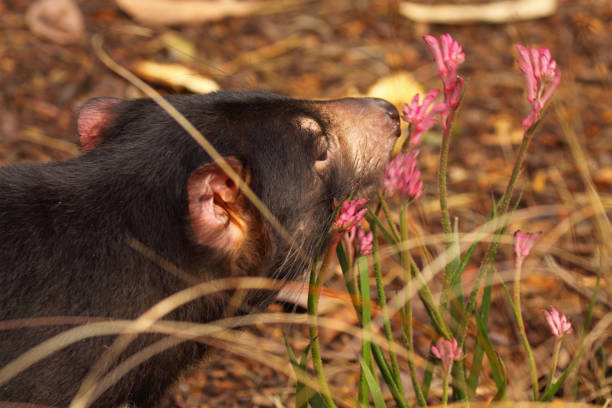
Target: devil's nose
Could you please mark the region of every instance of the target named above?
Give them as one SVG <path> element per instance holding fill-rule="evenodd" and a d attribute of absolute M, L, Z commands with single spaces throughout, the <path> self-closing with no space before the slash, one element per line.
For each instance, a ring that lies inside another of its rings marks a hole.
<path fill-rule="evenodd" d="M 380 109 L 384 112 L 387 119 L 387 123 L 391 126 L 393 134 L 397 137 L 401 136 L 400 118 L 399 113 L 395 106 L 389 102 L 383 99 L 377 98 L 367 98 L 369 104 L 374 106 L 378 109 Z"/>
<path fill-rule="evenodd" d="M 383 99 L 377 98 L 368 98 L 371 102 L 380 108 L 384 110 L 387 115 L 393 120 L 395 121 L 399 121 L 399 113 L 395 106 L 393 105 L 389 102 Z"/>

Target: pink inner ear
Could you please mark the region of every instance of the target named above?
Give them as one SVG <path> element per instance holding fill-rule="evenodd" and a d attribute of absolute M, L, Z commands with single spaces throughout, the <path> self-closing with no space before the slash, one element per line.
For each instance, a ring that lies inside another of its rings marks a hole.
<path fill-rule="evenodd" d="M 101 142 L 101 134 L 103 130 L 114 118 L 113 106 L 123 100 L 116 98 L 105 97 L 103 98 L 95 98 L 84 105 L 80 110 L 78 114 L 77 125 L 77 129 L 80 136 L 80 142 L 82 151 L 87 152 L 98 146 Z"/>
<path fill-rule="evenodd" d="M 213 163 L 202 166 L 191 175 L 188 181 L 188 194 L 190 219 L 192 228 L 198 243 L 202 245 L 225 250 L 230 252 L 239 249 L 246 232 L 246 226 L 236 202 L 240 192 L 237 185 L 220 167 Z M 239 176 L 242 172 L 242 166 L 238 160 L 230 157 L 225 159 Z"/>

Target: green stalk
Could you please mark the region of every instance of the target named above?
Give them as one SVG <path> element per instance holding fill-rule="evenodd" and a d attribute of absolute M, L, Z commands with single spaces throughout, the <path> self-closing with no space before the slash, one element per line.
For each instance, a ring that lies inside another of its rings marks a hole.
<path fill-rule="evenodd" d="M 450 374 L 450 370 L 445 370 L 445 372 L 443 378 L 443 390 L 442 403 L 443 407 L 447 407 L 448 393 L 448 386 Z"/>
<path fill-rule="evenodd" d="M 456 111 L 456 109 L 452 109 L 447 117 L 442 136 L 442 144 L 440 152 L 439 177 L 438 181 L 439 187 L 439 196 L 443 230 L 445 237 L 445 245 L 446 249 L 445 254 L 445 270 L 443 287 L 440 299 L 440 312 L 443 317 L 446 312 L 447 304 L 453 272 L 453 262 L 449 261 L 450 251 L 453 245 L 453 235 L 448 207 L 447 178 L 448 159 L 452 127 Z M 465 384 L 465 376 L 462 362 L 458 362 L 455 366 L 453 372 L 456 384 Z M 463 400 L 467 399 L 464 391 L 466 387 L 462 390 L 455 386 L 454 391 L 456 396 Z"/>
<path fill-rule="evenodd" d="M 444 314 L 446 309 L 448 292 L 451 282 L 452 267 L 451 263 L 448 259 L 450 249 L 453 243 L 452 230 L 448 205 L 447 180 L 448 157 L 450 148 L 450 143 L 452 127 L 456 112 L 456 108 L 450 111 L 443 129 L 438 176 L 439 193 L 439 197 L 442 220 L 442 226 L 445 237 L 446 256 L 445 263 L 445 270 L 443 288 L 440 299 L 440 311 Z"/>
<path fill-rule="evenodd" d="M 555 382 L 551 386 L 544 394 L 541 398 L 541 401 L 549 401 L 558 391 L 561 386 L 567 378 L 571 372 L 579 366 L 582 356 L 585 350 L 584 344 L 582 344 L 579 349 L 577 354 L 570 364 Z"/>
<path fill-rule="evenodd" d="M 400 240 L 400 236 L 395 225 L 392 220 L 386 201 L 384 199 L 383 195 L 379 192 L 378 197 L 379 195 L 379 201 L 381 204 L 384 213 L 392 232 L 395 239 L 394 242 L 399 242 Z"/>
<path fill-rule="evenodd" d="M 524 133 L 523 137 L 512 172 L 501 202 L 496 212 L 501 219 L 507 211 L 516 182 L 520 173 L 526 151 L 536 126 L 534 125 Z M 474 284 L 466 309 L 467 316 L 470 316 L 474 306 L 476 295 L 484 277 L 487 274 L 492 273 L 492 269 L 491 265 L 495 259 L 497 248 L 499 244 L 499 239 L 500 235 L 497 231 L 501 228 L 499 224 L 495 227 L 495 237 L 493 241 L 489 246 L 476 278 Z"/>
<path fill-rule="evenodd" d="M 491 369 L 491 373 L 498 391 L 494 398 L 495 402 L 506 398 L 506 388 L 507 382 L 506 377 L 507 377 L 505 368 L 503 362 L 496 353 L 488 336 L 486 324 L 481 318 L 479 313 L 475 313 L 474 315 L 477 326 L 477 340 L 482 346 L 489 362 Z"/>
<path fill-rule="evenodd" d="M 353 262 L 347 255 L 342 242 L 340 241 L 336 247 L 336 256 L 341 267 L 344 279 L 347 289 L 347 291 L 351 297 L 351 301 L 356 311 L 358 316 L 361 316 L 361 309 L 358 289 L 355 280 L 353 273 L 352 275 L 353 266 Z"/>
<path fill-rule="evenodd" d="M 532 351 L 527 338 L 524 323 L 522 316 L 520 298 L 520 284 L 522 265 L 522 261 L 517 255 L 514 288 L 514 305 L 517 324 L 519 331 L 528 359 L 532 379 L 533 395 L 534 401 L 538 401 L 538 387 L 537 372 L 535 362 Z"/>
<path fill-rule="evenodd" d="M 408 253 L 410 264 L 410 268 L 412 271 L 412 277 L 416 277 L 421 288 L 418 291 L 419 297 L 424 305 L 428 314 L 438 333 L 448 340 L 449 340 L 453 337 L 449 329 L 441 315 L 439 310 L 435 302 L 432 294 L 415 262 Z"/>
<path fill-rule="evenodd" d="M 399 390 L 386 360 L 382 351 L 378 345 L 372 342 L 371 345 L 373 356 L 381 372 L 383 378 L 388 386 L 391 393 L 395 401 L 400 408 L 407 408 L 408 406 L 405 400 L 403 394 Z"/>
<path fill-rule="evenodd" d="M 502 217 L 505 214 L 508 208 L 515 184 L 520 174 L 524 159 L 525 154 L 535 127 L 532 127 L 524 133 L 523 137 L 511 175 L 500 206 L 499 213 Z"/>
<path fill-rule="evenodd" d="M 441 148 L 440 153 L 439 176 L 438 180 L 439 188 L 439 194 L 440 206 L 442 217 L 442 225 L 446 240 L 447 250 L 452 243 L 452 231 L 447 199 L 447 176 L 448 156 L 450 148 L 450 135 L 452 127 L 452 123 L 455 115 L 455 109 L 450 111 L 443 131 Z"/>
<path fill-rule="evenodd" d="M 371 313 L 368 266 L 367 257 L 361 255 L 357 260 L 359 276 L 359 284 L 361 296 L 361 314 L 362 336 L 362 359 L 367 367 L 373 367 L 371 347 Z M 363 407 L 369 407 L 369 390 L 368 383 L 365 372 L 362 367 L 360 374 L 359 394 L 358 399 Z"/>
<path fill-rule="evenodd" d="M 544 393 L 546 393 L 549 389 L 552 384 L 552 381 L 557 368 L 558 358 L 559 353 L 561 344 L 560 338 L 555 338 L 555 342 L 553 354 L 553 361 L 551 369 L 545 388 Z"/>
<path fill-rule="evenodd" d="M 411 297 L 406 300 L 404 307 L 405 323 L 403 329 L 404 329 L 408 351 L 408 361 L 411 379 L 419 405 L 423 407 L 427 405 L 421 389 L 417 375 L 414 358 L 413 330 L 412 327 L 412 299 Z M 412 293 L 412 278 L 410 268 L 410 255 L 407 248 L 402 248 L 401 255 L 402 265 L 404 269 L 406 278 L 406 284 L 408 293 Z M 402 242 L 408 241 L 407 220 L 407 211 L 405 206 L 402 206 L 400 213 L 400 230 Z"/>
<path fill-rule="evenodd" d="M 317 316 L 318 303 L 322 281 L 326 273 L 333 254 L 342 234 L 334 234 L 331 239 L 331 244 L 325 256 L 320 268 L 318 277 L 316 273 L 316 259 L 313 265 L 310 276 L 310 280 L 308 300 L 308 313 L 312 320 L 309 330 L 310 338 L 312 346 L 311 351 L 313 359 L 313 364 L 321 390 L 323 398 L 329 408 L 337 408 L 334 403 L 324 374 L 319 342 Z"/>
<path fill-rule="evenodd" d="M 377 291 L 383 319 L 384 330 L 388 343 L 389 351 L 393 373 L 397 383 L 400 392 L 404 393 L 403 387 L 401 382 L 401 378 L 395 350 L 395 343 L 393 339 L 392 331 L 390 323 L 382 278 L 380 258 L 378 251 L 378 240 L 376 228 L 376 225 L 370 223 L 371 230 L 373 234 L 373 251 L 374 267 Z"/>
<path fill-rule="evenodd" d="M 474 400 L 476 393 L 476 389 L 478 385 L 478 381 L 480 372 L 480 369 L 482 365 L 484 354 L 484 350 L 481 345 L 477 342 L 473 353 L 472 364 L 469 376 L 467 381 L 468 389 L 468 395 L 470 400 Z"/>

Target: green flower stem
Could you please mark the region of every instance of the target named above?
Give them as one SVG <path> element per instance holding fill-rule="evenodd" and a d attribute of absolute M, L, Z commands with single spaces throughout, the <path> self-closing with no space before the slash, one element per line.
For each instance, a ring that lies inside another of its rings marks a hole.
<path fill-rule="evenodd" d="M 330 239 L 331 241 L 330 246 L 319 269 L 319 273 L 317 277 L 316 271 L 317 261 L 313 262 L 310 279 L 308 302 L 308 312 L 311 318 L 311 324 L 309 330 L 310 338 L 312 346 L 311 351 L 313 359 L 313 364 L 321 389 L 321 393 L 328 408 L 336 408 L 331 395 L 323 370 L 323 365 L 321 356 L 318 332 L 317 313 L 318 303 L 322 281 L 329 267 L 332 256 L 341 237 L 341 234 L 334 233 Z"/>
<path fill-rule="evenodd" d="M 401 383 L 401 378 L 395 350 L 395 343 L 393 339 L 392 331 L 389 318 L 384 287 L 382 280 L 381 265 L 378 250 L 378 238 L 375 224 L 371 224 L 371 230 L 373 234 L 373 255 L 376 284 L 379 302 L 381 306 L 381 311 L 383 318 L 384 331 L 388 342 L 389 351 L 393 373 L 400 391 L 404 393 L 403 387 Z"/>
<path fill-rule="evenodd" d="M 379 202 L 381 203 L 384 214 L 390 227 L 396 242 L 400 242 L 400 235 L 391 217 L 386 201 L 381 193 L 379 192 L 378 197 L 379 195 Z"/>
<path fill-rule="evenodd" d="M 360 255 L 356 261 L 359 275 L 359 284 L 361 296 L 361 307 L 362 343 L 362 352 L 361 356 L 366 366 L 373 371 L 373 366 L 371 348 L 371 311 L 369 283 L 369 269 L 367 257 Z M 366 377 L 365 371 L 362 367 L 360 374 L 360 380 L 358 398 L 362 407 L 369 407 L 369 388 Z"/>
<path fill-rule="evenodd" d="M 450 252 L 453 245 L 453 234 L 448 207 L 447 177 L 448 159 L 449 155 L 452 127 L 457 109 L 452 109 L 449 113 L 444 128 L 442 138 L 442 144 L 440 152 L 439 177 L 438 181 L 439 187 L 439 196 L 443 231 L 445 235 L 445 247 L 446 249 L 445 270 L 442 293 L 441 292 L 439 307 L 440 313 L 444 316 L 446 312 L 448 298 L 450 293 L 450 288 L 453 272 L 453 263 L 450 259 Z M 466 399 L 465 371 L 462 363 L 456 363 L 453 371 L 455 382 L 458 385 L 454 388 L 455 396 L 462 400 Z"/>
<path fill-rule="evenodd" d="M 541 398 L 541 401 L 548 401 L 556 394 L 567 378 L 573 370 L 578 368 L 582 357 L 586 349 L 584 342 L 580 347 L 576 356 L 572 361 L 569 366 L 565 369 L 558 379 L 552 384 L 548 391 L 547 390 Z"/>
<path fill-rule="evenodd" d="M 372 353 L 375 360 L 380 370 L 381 374 L 383 378 L 387 384 L 392 395 L 398 407 L 403 408 L 409 408 L 405 401 L 404 396 L 399 390 L 384 356 L 382 351 L 379 346 L 375 343 L 371 343 Z"/>
<path fill-rule="evenodd" d="M 517 256 L 514 286 L 514 305 L 517 324 L 522 341 L 527 354 L 532 379 L 533 395 L 534 401 L 538 401 L 538 387 L 537 372 L 534 358 L 527 338 L 521 310 L 520 295 L 520 283 L 522 266 L 522 262 Z"/>
<path fill-rule="evenodd" d="M 488 248 L 486 254 L 477 274 L 470 297 L 466 306 L 466 317 L 471 316 L 476 300 L 476 296 L 481 285 L 482 281 L 485 276 L 491 276 L 493 269 L 491 265 L 495 259 L 501 234 L 498 232 L 502 226 L 498 224 L 495 229 L 495 236 Z M 532 135 L 537 125 L 534 125 L 524 133 L 523 137 L 512 172 L 501 202 L 496 212 L 496 215 L 500 220 L 507 211 L 513 191 L 524 161 L 524 157 Z M 459 344 L 462 345 L 465 340 L 467 321 L 458 327 L 464 327 L 459 336 Z"/>
<path fill-rule="evenodd" d="M 551 369 L 544 392 L 545 393 L 549 390 L 553 380 L 554 374 L 555 373 L 557 368 L 558 358 L 559 353 L 561 344 L 561 339 L 556 337 L 555 342 L 553 354 L 553 360 Z"/>
<path fill-rule="evenodd" d="M 445 235 L 446 250 L 448 252 L 452 244 L 452 230 L 447 198 L 447 178 L 448 156 L 450 148 L 450 144 L 452 125 L 455 117 L 456 109 L 452 109 L 450 112 L 443 130 L 439 169 L 438 176 L 440 209 L 441 209 L 443 231 Z M 443 314 L 446 307 L 447 292 L 450 284 L 451 262 L 445 261 L 445 277 L 440 302 L 440 309 Z"/>
<path fill-rule="evenodd" d="M 397 238 L 397 241 L 392 242 L 400 256 L 404 260 L 409 261 L 409 268 L 404 266 L 405 271 L 412 270 L 412 277 L 417 277 L 421 288 L 418 293 L 438 331 L 442 335 L 447 339 L 451 339 L 452 336 L 441 315 L 436 305 L 432 294 L 408 250 L 401 249 L 399 234 L 390 216 L 386 205 L 384 198 L 379 194 L 381 204 L 387 218 L 388 222 Z"/>
<path fill-rule="evenodd" d="M 510 179 L 507 185 L 498 213 L 501 217 L 505 214 L 508 208 L 511 199 L 515 184 L 521 171 L 524 160 L 525 154 L 533 133 L 535 126 L 524 132 L 523 137 L 511 175 Z"/>
<path fill-rule="evenodd" d="M 447 407 L 448 395 L 448 389 L 450 373 L 450 366 L 448 371 L 446 369 L 443 378 L 443 390 L 442 403 L 443 407 Z"/>
<path fill-rule="evenodd" d="M 453 337 L 448 327 L 442 317 L 438 308 L 435 303 L 434 298 L 421 273 L 413 259 L 409 256 L 410 268 L 412 271 L 412 277 L 416 277 L 421 288 L 418 291 L 419 296 L 424 305 L 429 316 L 439 334 L 443 336 L 445 339 L 449 340 Z"/>
<path fill-rule="evenodd" d="M 404 312 L 405 322 L 403 323 L 405 340 L 408 350 L 408 361 L 412 383 L 419 405 L 425 407 L 427 404 L 420 387 L 415 366 L 413 337 L 412 318 L 412 298 L 408 298 L 404 307 Z M 401 255 L 402 265 L 405 272 L 407 289 L 408 293 L 412 293 L 411 258 L 407 248 L 402 248 Z M 407 213 L 406 206 L 402 206 L 400 213 L 400 230 L 402 242 L 408 241 L 407 220 Z"/>
<path fill-rule="evenodd" d="M 507 211 L 517 179 L 520 174 L 524 159 L 525 154 L 535 127 L 533 127 L 524 133 L 523 137 L 512 172 L 501 202 L 497 212 L 498 217 L 502 217 Z M 483 266 L 479 272 L 475 283 L 475 287 L 479 287 L 485 272 L 486 266 L 494 261 L 499 240 L 494 240 L 487 252 Z M 471 297 L 467 307 L 468 315 L 471 312 L 475 299 Z M 499 224 L 496 230 L 499 230 Z"/>

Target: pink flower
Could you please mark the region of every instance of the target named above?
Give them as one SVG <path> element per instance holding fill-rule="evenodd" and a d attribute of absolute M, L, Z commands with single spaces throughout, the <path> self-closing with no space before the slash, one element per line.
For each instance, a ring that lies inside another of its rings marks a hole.
<path fill-rule="evenodd" d="M 334 223 L 337 228 L 344 231 L 351 229 L 355 226 L 360 224 L 367 211 L 364 207 L 368 200 L 366 198 L 353 200 L 343 202 L 337 218 Z"/>
<path fill-rule="evenodd" d="M 419 94 L 415 94 L 410 104 L 411 105 L 405 104 L 403 110 L 403 119 L 407 122 L 411 124 L 411 137 L 410 144 L 414 145 L 418 144 L 424 132 L 430 129 L 435 123 L 435 115 L 447 111 L 447 106 L 443 103 L 438 103 L 431 105 L 439 93 L 439 90 L 435 89 L 428 92 L 425 96 L 421 105 L 419 105 Z"/>
<path fill-rule="evenodd" d="M 357 226 L 355 245 L 357 252 L 361 255 L 368 255 L 372 253 L 373 245 L 373 232 L 367 232 L 361 228 L 362 227 Z"/>
<path fill-rule="evenodd" d="M 545 47 L 541 47 L 539 51 L 536 47 L 527 48 L 517 43 L 516 48 L 519 54 L 518 65 L 524 76 L 526 81 L 526 88 L 527 98 L 532 107 L 530 114 L 523 121 L 523 126 L 525 130 L 529 129 L 538 119 L 541 111 L 551 97 L 560 82 L 561 76 L 559 69 L 558 71 L 556 61 L 552 59 L 550 51 Z"/>
<path fill-rule="evenodd" d="M 550 312 L 546 310 L 544 312 L 547 322 L 550 328 L 553 335 L 559 338 L 567 334 L 572 332 L 572 327 L 571 323 L 564 314 L 560 313 L 557 309 L 552 306 Z"/>
<path fill-rule="evenodd" d="M 442 80 L 444 88 L 445 102 L 449 108 L 453 108 L 457 106 L 464 83 L 463 79 L 457 76 L 457 66 L 465 61 L 465 55 L 460 44 L 447 33 L 440 36 L 440 41 L 431 35 L 425 35 L 423 38 L 434 57 L 439 75 Z"/>
<path fill-rule="evenodd" d="M 436 343 L 436 345 L 431 347 L 431 351 L 435 357 L 442 360 L 443 368 L 445 372 L 449 372 L 453 362 L 463 358 L 463 354 L 461 349 L 458 345 L 457 341 L 454 337 L 450 340 L 440 337 Z"/>
<path fill-rule="evenodd" d="M 519 230 L 517 230 L 514 235 L 514 251 L 517 258 L 517 263 L 522 264 L 523 259 L 528 256 L 532 248 L 542 235 L 541 231 L 533 233 L 524 233 Z"/>
<path fill-rule="evenodd" d="M 385 169 L 384 176 L 384 187 L 389 195 L 398 194 L 403 198 L 418 199 L 423 193 L 423 184 L 421 178 L 421 172 L 417 165 L 417 158 L 419 154 L 419 150 L 414 150 L 407 153 L 401 153 L 388 163 Z"/>

